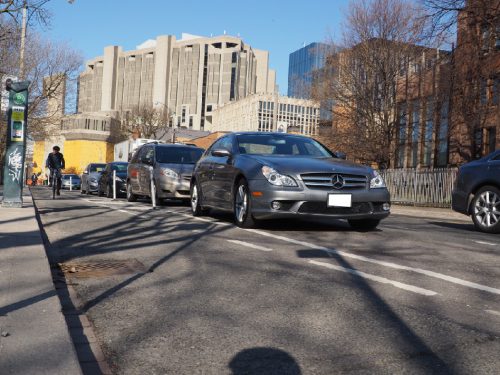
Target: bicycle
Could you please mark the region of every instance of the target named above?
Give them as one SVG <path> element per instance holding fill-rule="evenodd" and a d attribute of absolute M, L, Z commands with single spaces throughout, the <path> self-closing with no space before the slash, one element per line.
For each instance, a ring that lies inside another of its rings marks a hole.
<path fill-rule="evenodd" d="M 52 199 L 55 199 L 58 181 L 59 180 L 61 176 L 60 169 L 55 169 L 51 171 L 52 190 Z"/>

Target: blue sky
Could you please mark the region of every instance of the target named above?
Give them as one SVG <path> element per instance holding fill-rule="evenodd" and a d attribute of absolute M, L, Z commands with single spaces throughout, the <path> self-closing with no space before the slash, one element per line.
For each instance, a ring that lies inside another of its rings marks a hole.
<path fill-rule="evenodd" d="M 180 1 L 160 0 L 133 1 L 129 0 L 77 0 L 71 5 L 64 0 L 54 0 L 48 6 L 54 16 L 50 28 L 43 31 L 50 39 L 66 42 L 81 53 L 87 59 L 101 55 L 106 45 L 121 45 L 126 50 L 133 49 L 145 40 L 154 38 L 159 35 L 172 34 L 180 38 L 182 32 L 205 36 L 222 35 L 225 29 L 228 34 L 235 35 L 239 33 L 243 40 L 255 48 L 270 51 L 270 67 L 277 70 L 277 82 L 280 87 L 280 93 L 287 93 L 288 55 L 306 43 L 340 37 L 340 27 L 348 0 L 255 0 L 251 1 L 201 0 L 184 0 Z"/>

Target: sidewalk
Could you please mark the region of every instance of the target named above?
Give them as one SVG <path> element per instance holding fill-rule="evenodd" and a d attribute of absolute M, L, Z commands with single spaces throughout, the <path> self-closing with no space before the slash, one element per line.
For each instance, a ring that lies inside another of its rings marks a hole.
<path fill-rule="evenodd" d="M 82 374 L 76 354 L 53 282 L 29 190 L 24 188 L 24 208 L 4 208 L 0 206 L 0 374 L 49 374 L 54 375 L 65 374 Z M 3 198 L 2 188 L 0 185 L 0 202 Z"/>
<path fill-rule="evenodd" d="M 455 222 L 463 222 L 472 223 L 471 219 L 470 217 L 451 210 L 451 208 L 438 208 L 424 207 L 406 206 L 393 204 L 391 207 L 391 214 L 398 215 L 416 217 L 430 219 L 435 220 L 439 220 Z"/>

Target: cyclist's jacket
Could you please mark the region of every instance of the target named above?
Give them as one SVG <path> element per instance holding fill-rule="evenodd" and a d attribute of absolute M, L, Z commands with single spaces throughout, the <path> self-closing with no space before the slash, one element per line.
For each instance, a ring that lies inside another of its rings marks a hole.
<path fill-rule="evenodd" d="M 48 156 L 46 163 L 46 167 L 52 170 L 55 169 L 64 169 L 65 167 L 65 161 L 62 153 L 58 153 L 54 154 L 55 153 L 50 153 Z"/>

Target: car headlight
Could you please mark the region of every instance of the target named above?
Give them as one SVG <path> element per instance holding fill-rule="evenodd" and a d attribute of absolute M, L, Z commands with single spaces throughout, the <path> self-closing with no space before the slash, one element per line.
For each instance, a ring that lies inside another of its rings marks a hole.
<path fill-rule="evenodd" d="M 92 183 L 97 183 L 97 179 L 95 178 L 91 178 L 88 180 Z"/>
<path fill-rule="evenodd" d="M 269 183 L 276 186 L 298 186 L 296 182 L 292 177 L 285 175 L 283 175 L 278 172 L 274 169 L 270 167 L 266 166 L 262 166 L 262 172 L 264 176 L 265 176 Z"/>
<path fill-rule="evenodd" d="M 386 185 L 381 175 L 376 171 L 375 172 L 374 170 L 372 179 L 370 181 L 370 188 L 385 188 L 386 186 Z"/>
<path fill-rule="evenodd" d="M 179 177 L 178 174 L 178 173 L 171 169 L 167 168 L 161 168 L 160 173 L 164 176 L 171 178 L 177 179 Z"/>
<path fill-rule="evenodd" d="M 117 176 L 115 176 L 115 181 L 120 182 L 124 182 L 123 179 Z"/>

